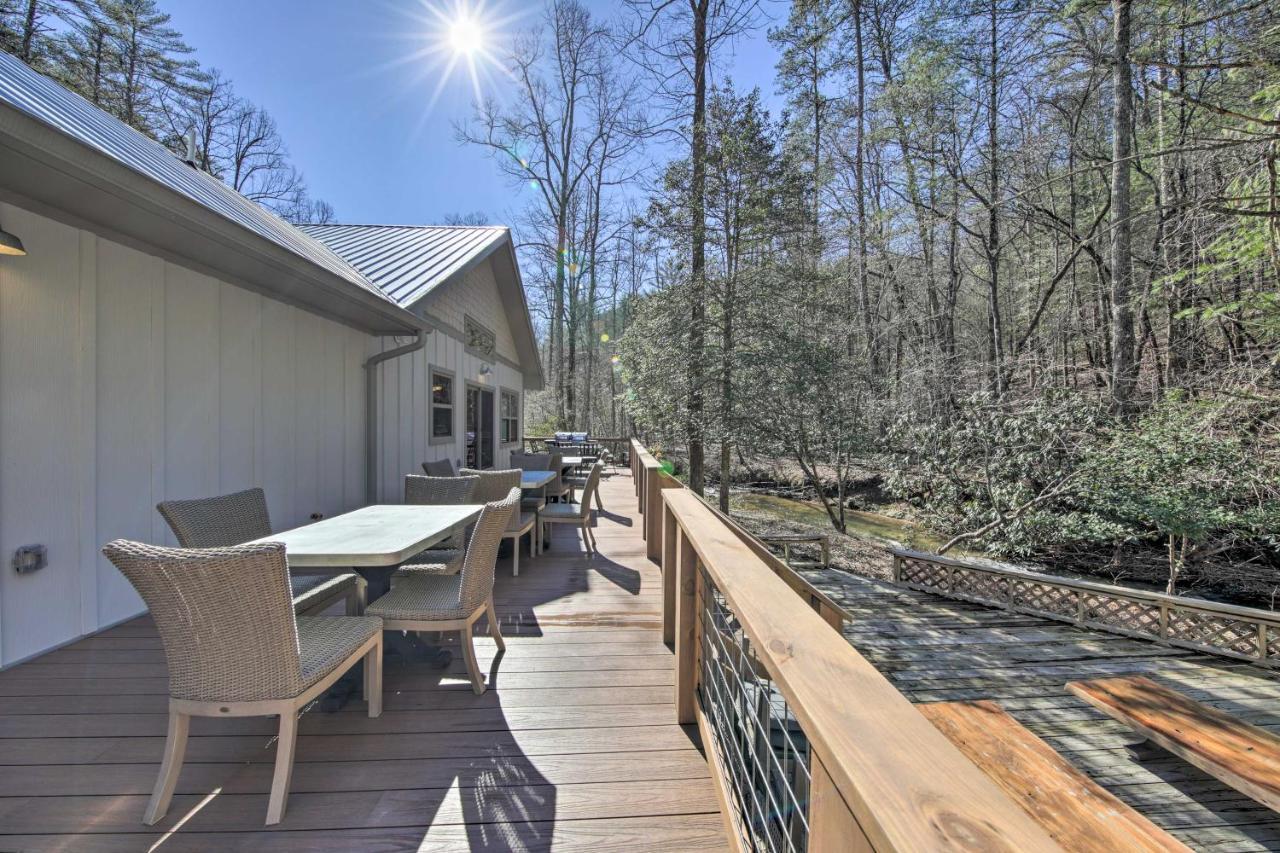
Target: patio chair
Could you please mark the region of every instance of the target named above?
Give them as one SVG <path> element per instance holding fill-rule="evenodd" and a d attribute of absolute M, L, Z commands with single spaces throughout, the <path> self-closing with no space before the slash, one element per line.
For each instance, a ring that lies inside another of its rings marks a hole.
<path fill-rule="evenodd" d="M 156 507 L 173 532 L 180 546 L 184 548 L 215 548 L 241 544 L 272 535 L 272 530 L 264 491 L 260 488 L 252 488 L 229 494 L 206 498 L 163 501 Z M 301 614 L 319 614 L 337 602 L 345 598 L 347 615 L 357 615 L 364 611 L 367 593 L 367 582 L 355 572 L 290 575 L 290 584 L 295 612 Z"/>
<path fill-rule="evenodd" d="M 596 553 L 596 544 L 590 528 L 592 521 L 590 504 L 598 488 L 602 467 L 601 463 L 595 463 L 584 481 L 581 504 L 560 503 L 549 505 L 539 516 L 541 523 L 548 526 L 546 536 L 550 536 L 550 524 L 565 523 L 577 524 L 581 530 L 584 544 L 589 555 Z"/>
<path fill-rule="evenodd" d="M 476 487 L 474 498 L 477 502 L 490 503 L 501 501 L 512 488 L 519 490 L 522 472 L 518 469 L 495 470 L 483 470 L 463 468 L 460 473 L 464 476 L 477 476 L 481 479 Z M 507 530 L 501 538 L 512 539 L 513 576 L 519 576 L 519 539 L 526 534 L 529 535 L 530 558 L 536 557 L 541 544 L 539 536 L 538 513 L 534 511 L 526 511 L 518 508 L 512 516 Z"/>
<path fill-rule="evenodd" d="M 457 476 L 452 461 L 448 459 L 435 460 L 421 463 L 422 469 L 426 475 L 436 477 L 452 477 Z"/>
<path fill-rule="evenodd" d="M 359 661 L 364 658 L 364 692 L 370 718 L 381 715 L 382 621 L 372 616 L 294 616 L 285 547 L 279 542 L 204 549 L 175 549 L 116 539 L 103 548 L 103 553 L 135 587 L 147 605 L 159 631 L 168 668 L 170 694 L 168 732 L 160 772 L 143 820 L 152 826 L 165 816 L 181 771 L 191 716 L 232 717 L 279 715 L 280 720 L 275 765 L 265 824 L 278 824 L 285 811 L 293 763 L 299 712 Z"/>
<path fill-rule="evenodd" d="M 457 477 L 435 477 L 416 475 L 405 475 L 405 503 L 420 505 L 456 505 L 471 503 L 479 478 L 473 476 Z M 402 566 L 393 574 L 392 583 L 412 573 L 444 574 L 456 574 L 461 568 L 465 546 L 465 529 L 459 529 L 441 543 L 420 553 L 413 562 Z"/>
<path fill-rule="evenodd" d="M 474 527 L 460 573 L 455 575 L 416 574 L 405 578 L 371 605 L 368 612 L 382 618 L 384 630 L 423 631 L 459 630 L 464 658 L 474 693 L 478 695 L 485 691 L 485 683 L 476 659 L 473 643 L 473 624 L 483 615 L 487 615 L 490 630 L 500 651 L 505 647 L 493 601 L 494 576 L 498 549 L 518 511 L 520 490 L 516 487 L 510 489 L 502 500 L 486 504 Z"/>
<path fill-rule="evenodd" d="M 551 458 L 549 454 L 527 453 L 519 451 L 513 451 L 510 455 L 510 466 L 527 471 L 547 471 Z M 527 511 L 536 512 L 546 505 L 547 491 L 551 484 L 550 483 L 538 490 L 538 494 L 523 495 L 521 501 L 521 511 Z"/>
<path fill-rule="evenodd" d="M 586 495 L 585 489 L 590 473 L 583 476 L 572 476 L 565 478 L 566 488 L 570 491 L 569 502 L 574 502 L 573 492 L 580 489 L 583 493 L 583 502 L 590 500 L 590 496 Z M 603 513 L 604 509 L 598 484 L 593 491 L 594 499 L 597 509 Z M 600 460 L 597 465 L 593 465 L 593 469 L 598 466 L 602 477 L 605 460 Z"/>

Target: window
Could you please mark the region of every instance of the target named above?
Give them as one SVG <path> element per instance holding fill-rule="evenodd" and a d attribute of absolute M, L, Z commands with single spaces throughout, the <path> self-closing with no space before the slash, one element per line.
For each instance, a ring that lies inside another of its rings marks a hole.
<path fill-rule="evenodd" d="M 450 441 L 454 436 L 454 378 L 450 375 L 434 368 L 431 371 L 431 441 Z"/>
<path fill-rule="evenodd" d="M 519 423 L 520 401 L 518 393 L 504 389 L 501 393 L 500 414 L 500 439 L 503 444 L 520 442 Z"/>

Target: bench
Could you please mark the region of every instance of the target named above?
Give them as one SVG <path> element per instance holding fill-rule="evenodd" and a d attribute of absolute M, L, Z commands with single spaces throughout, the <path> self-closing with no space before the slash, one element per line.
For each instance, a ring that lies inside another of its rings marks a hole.
<path fill-rule="evenodd" d="M 1120 677 L 1067 683 L 1067 689 L 1103 713 L 1128 726 L 1150 741 L 1273 810 L 1280 810 L 1280 737 L 1161 685 L 1146 677 Z"/>
<path fill-rule="evenodd" d="M 830 564 L 830 550 L 829 539 L 826 535 L 816 534 L 766 534 L 759 537 L 765 544 L 781 546 L 783 550 L 783 560 L 789 565 L 796 568 L 828 568 Z M 795 544 L 806 544 L 817 543 L 821 548 L 821 561 L 813 561 L 809 560 L 791 562 L 791 546 Z"/>
<path fill-rule="evenodd" d="M 967 757 L 1040 824 L 1063 849 L 1074 851 L 1185 851 L 1190 849 L 1106 790 L 1060 756 L 1056 751 L 992 701 L 924 703 L 914 706 Z"/>

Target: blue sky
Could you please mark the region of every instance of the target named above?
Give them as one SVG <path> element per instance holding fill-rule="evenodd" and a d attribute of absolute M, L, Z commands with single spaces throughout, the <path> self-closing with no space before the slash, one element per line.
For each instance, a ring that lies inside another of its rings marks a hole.
<path fill-rule="evenodd" d="M 453 9 L 451 0 L 160 0 L 204 66 L 220 68 L 241 95 L 265 107 L 275 117 L 295 163 L 304 172 L 314 195 L 330 202 L 343 222 L 416 224 L 438 222 L 449 212 L 483 211 L 493 221 L 506 223 L 510 212 L 522 206 L 521 189 L 509 186 L 481 150 L 456 143 L 452 123 L 470 116 L 473 94 L 468 77 L 457 73 L 445 82 L 433 106 L 430 102 L 442 75 L 426 61 L 405 61 L 434 38 L 428 8 Z M 739 42 L 724 69 L 742 89 L 758 84 L 769 101 L 775 102 L 772 81 L 776 55 L 762 28 Z M 519 18 L 514 27 L 533 25 L 540 7 L 517 0 L 487 0 L 489 16 Z M 620 3 L 584 0 L 592 12 L 609 18 L 621 12 Z M 783 3 L 766 0 L 765 15 L 785 15 Z"/>

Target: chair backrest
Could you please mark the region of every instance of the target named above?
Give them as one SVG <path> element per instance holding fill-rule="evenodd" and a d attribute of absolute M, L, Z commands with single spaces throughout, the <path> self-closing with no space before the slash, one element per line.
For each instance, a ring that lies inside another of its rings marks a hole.
<path fill-rule="evenodd" d="M 474 499 L 474 492 L 481 479 L 475 476 L 441 477 L 414 475 L 405 475 L 404 500 L 405 504 L 428 505 L 455 505 L 469 503 Z"/>
<path fill-rule="evenodd" d="M 546 493 L 552 495 L 560 495 L 564 490 L 564 486 L 562 481 L 563 475 L 563 454 L 559 453 L 550 453 L 547 468 L 554 473 L 554 478 L 546 485 Z"/>
<path fill-rule="evenodd" d="M 480 480 L 476 487 L 474 494 L 474 501 L 484 503 L 491 503 L 503 500 L 511 488 L 519 489 L 521 479 L 521 469 L 489 470 L 483 470 L 464 468 L 459 473 L 464 476 L 478 476 Z"/>
<path fill-rule="evenodd" d="M 460 590 L 460 606 L 471 611 L 485 603 L 492 591 L 498 550 L 501 540 L 519 507 L 520 493 L 518 486 L 510 489 L 501 500 L 487 503 L 476 523 L 466 553 L 461 571 Z"/>
<path fill-rule="evenodd" d="M 181 699 L 222 702 L 280 699 L 298 695 L 303 686 L 298 638 L 284 544 L 268 543 L 205 549 L 176 549 L 117 539 L 103 547 L 103 554 L 121 571 L 141 595 L 157 625 L 168 663 L 170 696 Z"/>
<path fill-rule="evenodd" d="M 591 468 L 586 479 L 581 496 L 579 509 L 581 518 L 590 518 L 591 504 L 599 485 L 603 464 L 597 461 Z"/>
<path fill-rule="evenodd" d="M 214 548 L 240 544 L 269 535 L 272 531 L 264 491 L 259 487 L 228 494 L 206 498 L 165 501 L 157 504 L 157 509 L 168 524 L 182 548 Z"/>
<path fill-rule="evenodd" d="M 512 467 L 527 470 L 548 470 L 552 459 L 551 454 L 543 453 L 528 453 L 516 451 L 510 454 Z"/>
<path fill-rule="evenodd" d="M 443 459 L 435 461 L 421 462 L 424 473 L 429 476 L 440 477 L 454 477 L 456 474 L 452 461 L 448 459 Z"/>

